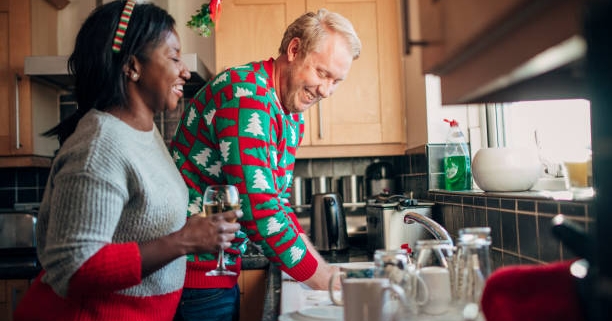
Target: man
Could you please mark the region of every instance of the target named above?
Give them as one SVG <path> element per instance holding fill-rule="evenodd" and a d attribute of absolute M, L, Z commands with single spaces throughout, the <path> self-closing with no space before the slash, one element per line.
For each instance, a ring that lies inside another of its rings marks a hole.
<path fill-rule="evenodd" d="M 337 268 L 330 266 L 315 249 L 302 229 L 288 201 L 297 148 L 304 134 L 304 121 L 301 113 L 322 99 L 330 96 L 341 81 L 346 78 L 353 60 L 359 58 L 361 43 L 350 22 L 339 14 L 322 9 L 315 13 L 305 13 L 286 29 L 277 57 L 228 69 L 218 75 L 199 91 L 186 108 L 171 146 L 171 152 L 190 192 L 189 215 L 200 212 L 203 192 L 208 184 L 233 184 L 239 188 L 243 216 L 240 221 L 242 229 L 236 236 L 232 247 L 226 250 L 226 266 L 239 274 L 240 268 L 240 253 L 245 251 L 247 237 L 259 247 L 270 261 L 292 277 L 315 289 L 327 289 L 330 277 Z M 185 287 L 176 319 L 189 320 L 203 319 L 230 320 L 238 314 L 239 295 L 236 276 L 204 276 L 205 272 L 216 267 L 215 255 L 203 254 L 189 257 Z M 214 297 L 213 301 L 203 304 L 202 299 Z"/>

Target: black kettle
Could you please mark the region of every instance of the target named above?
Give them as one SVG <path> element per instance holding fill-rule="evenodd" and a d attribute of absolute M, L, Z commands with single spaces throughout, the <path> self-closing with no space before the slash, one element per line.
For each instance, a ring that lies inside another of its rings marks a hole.
<path fill-rule="evenodd" d="M 348 236 L 346 224 L 346 218 L 343 209 L 343 204 L 342 197 L 337 193 L 319 193 L 312 196 L 310 224 L 310 234 L 313 244 L 318 251 L 326 252 L 329 251 L 340 251 L 348 249 Z"/>

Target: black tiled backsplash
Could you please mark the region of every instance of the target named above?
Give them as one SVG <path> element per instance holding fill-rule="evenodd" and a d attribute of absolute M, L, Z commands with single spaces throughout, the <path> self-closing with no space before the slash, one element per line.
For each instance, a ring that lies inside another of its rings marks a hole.
<path fill-rule="evenodd" d="M 49 168 L 0 168 L 0 209 L 12 209 L 15 203 L 37 203 L 41 201 L 49 172 Z"/>
<path fill-rule="evenodd" d="M 582 202 L 558 201 L 535 199 L 523 199 L 455 194 L 442 191 L 427 191 L 442 186 L 431 183 L 444 178 L 442 173 L 435 172 L 441 170 L 441 162 L 437 161 L 430 161 L 425 153 L 418 155 L 315 159 L 297 159 L 294 175 L 304 177 L 331 176 L 335 178 L 350 174 L 364 175 L 366 167 L 376 159 L 392 163 L 398 179 L 403 179 L 407 190 L 396 190 L 397 193 L 413 191 L 416 198 L 435 202 L 433 217 L 441 222 L 455 239 L 460 228 L 470 226 L 490 226 L 492 230 L 492 259 L 494 268 L 515 264 L 538 264 L 573 258 L 575 255 L 564 248 L 551 232 L 551 220 L 554 215 L 562 213 L 588 230 L 592 220 L 589 214 L 589 203 Z M 166 133 L 164 137 L 170 140 L 175 127 L 167 125 L 177 122 L 181 108 L 174 113 L 158 120 L 163 122 Z M 428 153 L 439 156 L 442 145 L 433 145 L 427 148 Z"/>
<path fill-rule="evenodd" d="M 552 233 L 552 218 L 558 214 L 562 214 L 587 232 L 594 222 L 590 213 L 591 202 L 567 201 L 557 201 L 537 199 L 517 199 L 509 197 L 497 197 L 465 195 L 458 195 L 451 192 L 436 190 L 431 190 L 428 197 L 436 202 L 434 217 L 447 228 L 452 237 L 456 239 L 459 228 L 474 226 L 491 226 L 493 268 L 516 264 L 541 264 L 555 261 L 573 259 L 576 255 L 563 246 Z"/>
<path fill-rule="evenodd" d="M 395 182 L 396 190 L 392 192 L 397 194 L 413 192 L 416 199 L 427 199 L 427 192 L 428 188 L 427 177 L 427 157 L 423 154 L 416 155 L 396 156 L 366 157 L 340 158 L 308 159 L 297 159 L 294 171 L 294 176 L 305 178 L 323 176 L 329 176 L 336 180 L 348 175 L 357 175 L 364 176 L 367 166 L 377 160 L 391 163 L 395 174 Z M 404 186 L 403 190 L 400 186 Z"/>

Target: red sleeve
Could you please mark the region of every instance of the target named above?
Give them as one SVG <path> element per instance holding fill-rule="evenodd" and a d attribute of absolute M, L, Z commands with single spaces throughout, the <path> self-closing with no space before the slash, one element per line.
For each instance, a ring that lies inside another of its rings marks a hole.
<path fill-rule="evenodd" d="M 92 289 L 97 289 L 93 292 L 105 291 L 112 292 L 124 289 L 141 283 L 142 261 L 138 244 L 134 242 L 129 243 L 115 244 L 109 244 L 101 248 L 97 253 L 87 260 L 73 276 L 70 283 L 68 296 L 82 296 L 92 292 Z"/>

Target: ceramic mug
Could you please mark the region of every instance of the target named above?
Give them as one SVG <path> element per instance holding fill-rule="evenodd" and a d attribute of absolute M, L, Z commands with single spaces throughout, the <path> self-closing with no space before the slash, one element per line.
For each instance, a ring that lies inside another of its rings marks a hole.
<path fill-rule="evenodd" d="M 342 281 L 342 297 L 340 300 L 334 291 L 330 288 L 329 292 L 330 298 L 335 305 L 343 306 L 344 316 L 344 321 L 377 321 L 390 320 L 396 311 L 387 308 L 387 303 L 391 303 L 391 294 L 398 298 L 402 303 L 406 304 L 406 298 L 403 290 L 400 286 L 390 283 L 389 279 L 383 278 L 347 278 Z"/>
<path fill-rule="evenodd" d="M 431 315 L 439 315 L 448 312 L 451 306 L 453 295 L 452 287 L 453 280 L 451 263 L 453 260 L 453 246 L 449 241 L 443 240 L 419 240 L 417 243 L 417 256 L 416 267 L 417 275 L 424 280 L 425 287 L 427 288 L 428 296 L 427 302 L 421 306 L 420 312 Z M 426 291 L 416 290 L 420 295 Z"/>
<path fill-rule="evenodd" d="M 422 298 L 426 298 L 421 306 L 421 311 L 426 314 L 433 315 L 438 315 L 446 313 L 449 309 L 452 301 L 451 288 L 451 283 L 449 270 L 443 267 L 435 266 L 429 266 L 418 269 L 417 274 L 424 282 L 417 286 L 417 297 Z"/>

